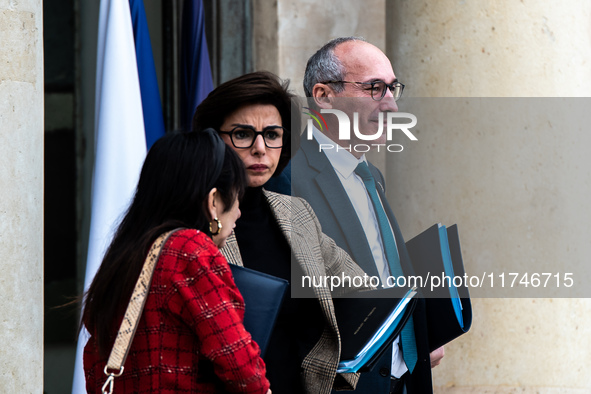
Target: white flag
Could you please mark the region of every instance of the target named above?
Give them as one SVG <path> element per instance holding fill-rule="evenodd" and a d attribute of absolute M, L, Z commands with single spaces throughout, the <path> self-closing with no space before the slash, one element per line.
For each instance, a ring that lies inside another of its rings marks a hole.
<path fill-rule="evenodd" d="M 88 288 L 100 264 L 113 233 L 131 201 L 146 153 L 146 141 L 135 48 L 129 2 L 120 0 L 101 0 L 100 6 L 97 63 L 95 119 L 95 159 L 92 188 L 92 204 L 89 242 L 85 280 L 85 290 Z M 86 393 L 82 357 L 88 334 L 84 331 L 79 338 L 77 351 L 72 394 Z"/>

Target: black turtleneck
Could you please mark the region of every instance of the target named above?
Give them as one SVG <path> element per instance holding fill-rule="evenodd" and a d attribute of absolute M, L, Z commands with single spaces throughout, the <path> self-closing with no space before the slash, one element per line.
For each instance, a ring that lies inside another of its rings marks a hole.
<path fill-rule="evenodd" d="M 289 246 L 285 237 L 278 226 L 264 195 L 261 187 L 247 188 L 243 199 L 240 203 L 241 217 L 237 220 L 235 231 L 243 262 L 246 267 L 288 280 L 291 278 L 290 268 L 291 264 L 291 255 Z"/>
<path fill-rule="evenodd" d="M 264 358 L 267 368 L 267 375 L 274 393 L 287 394 L 304 392 L 300 377 L 301 364 L 303 359 L 320 337 L 323 327 L 322 313 L 316 299 L 297 299 L 290 296 L 290 287 L 288 289 Z M 256 188 L 248 188 L 240 204 L 241 216 L 236 223 L 235 232 L 244 266 L 290 281 L 293 273 L 294 278 L 301 277 L 302 272 L 298 264 L 291 264 L 292 258 L 291 250 L 285 236 L 279 227 L 260 186 Z"/>

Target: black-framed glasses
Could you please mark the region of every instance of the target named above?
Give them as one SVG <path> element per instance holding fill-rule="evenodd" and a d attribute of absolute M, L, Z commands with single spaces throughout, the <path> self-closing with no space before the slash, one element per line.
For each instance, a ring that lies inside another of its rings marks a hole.
<path fill-rule="evenodd" d="M 230 138 L 234 147 L 241 149 L 251 148 L 256 140 L 257 136 L 261 135 L 267 148 L 275 149 L 283 147 L 283 137 L 285 130 L 283 127 L 277 126 L 267 126 L 261 131 L 256 131 L 253 126 L 245 125 L 234 127 L 231 131 L 219 131 L 220 134 L 226 134 L 230 135 Z"/>
<path fill-rule="evenodd" d="M 404 89 L 405 85 L 398 81 L 388 84 L 383 81 L 362 82 L 340 81 L 326 81 L 328 82 L 322 82 L 326 84 L 331 83 L 346 83 L 357 84 L 366 86 L 365 90 L 369 90 L 371 94 L 372 100 L 379 101 L 385 96 L 387 87 L 390 90 L 396 102 L 401 96 Z"/>

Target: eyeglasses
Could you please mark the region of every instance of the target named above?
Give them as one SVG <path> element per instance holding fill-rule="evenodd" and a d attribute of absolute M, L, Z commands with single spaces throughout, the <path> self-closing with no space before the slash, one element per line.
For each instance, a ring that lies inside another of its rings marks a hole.
<path fill-rule="evenodd" d="M 384 97 L 386 93 L 386 88 L 390 89 L 396 102 L 401 96 L 404 89 L 405 85 L 395 80 L 392 84 L 388 84 L 383 81 L 363 82 L 337 81 L 322 82 L 326 84 L 331 83 L 346 83 L 357 84 L 366 86 L 365 90 L 369 90 L 371 94 L 372 99 L 376 101 L 380 101 Z"/>
<path fill-rule="evenodd" d="M 254 126 L 242 125 L 234 128 L 230 131 L 219 131 L 220 134 L 229 134 L 232 142 L 233 146 L 240 149 L 244 149 L 252 147 L 257 137 L 261 135 L 267 148 L 275 149 L 283 147 L 283 136 L 285 129 L 279 126 L 269 126 L 264 128 L 263 131 L 256 131 Z"/>

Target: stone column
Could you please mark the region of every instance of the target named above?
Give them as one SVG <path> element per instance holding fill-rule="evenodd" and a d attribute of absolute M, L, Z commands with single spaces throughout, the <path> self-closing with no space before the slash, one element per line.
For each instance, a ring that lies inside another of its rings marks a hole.
<path fill-rule="evenodd" d="M 361 36 L 382 49 L 385 49 L 385 0 L 369 0 L 361 2 L 354 0 L 345 0 L 320 2 L 316 0 L 253 0 L 253 16 L 254 66 L 255 70 L 267 70 L 276 73 L 281 77 L 290 79 L 292 89 L 299 95 L 304 95 L 302 84 L 304 71 L 308 58 L 325 43 L 331 39 L 343 36 Z"/>
<path fill-rule="evenodd" d="M 532 272 L 538 264 L 555 265 L 554 272 L 567 272 L 569 264 L 588 263 L 591 252 L 591 217 L 586 200 L 591 192 L 588 128 L 565 130 L 555 126 L 554 133 L 540 132 L 545 126 L 523 127 L 517 137 L 508 129 L 494 128 L 475 130 L 467 124 L 446 135 L 437 134 L 437 129 L 420 129 L 419 141 L 402 156 L 388 156 L 389 193 L 405 237 L 411 237 L 438 220 L 449 225 L 458 222 L 466 270 L 483 265 L 502 271 Z M 386 41 L 387 53 L 400 80 L 407 84 L 406 97 L 557 97 L 588 96 L 591 89 L 591 3 L 583 1 L 557 3 L 550 0 L 483 2 L 387 0 Z M 442 365 L 433 370 L 435 393 L 587 393 L 591 388 L 591 299 L 569 298 L 473 299 L 474 321 L 470 332 L 448 345 Z"/>
<path fill-rule="evenodd" d="M 0 385 L 2 392 L 21 393 L 40 393 L 43 387 L 43 71 L 42 2 L 38 0 L 6 1 L 0 4 L 0 224 L 0 331 Z"/>

